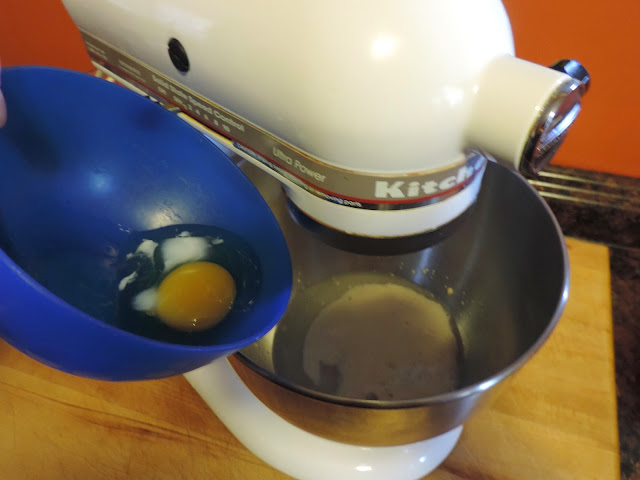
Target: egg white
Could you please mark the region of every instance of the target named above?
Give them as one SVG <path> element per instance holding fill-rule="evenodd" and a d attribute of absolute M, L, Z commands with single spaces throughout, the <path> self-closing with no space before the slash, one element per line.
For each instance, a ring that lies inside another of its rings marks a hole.
<path fill-rule="evenodd" d="M 172 270 L 176 267 L 183 264 L 203 260 L 210 254 L 211 243 L 208 239 L 201 237 L 177 237 L 164 240 L 161 246 L 161 250 L 164 266 L 164 272 L 166 273 Z"/>

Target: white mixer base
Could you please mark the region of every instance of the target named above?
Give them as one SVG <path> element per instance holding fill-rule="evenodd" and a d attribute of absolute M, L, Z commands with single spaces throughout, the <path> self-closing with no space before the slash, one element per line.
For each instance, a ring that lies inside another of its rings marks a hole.
<path fill-rule="evenodd" d="M 370 480 L 406 480 L 422 478 L 436 468 L 453 451 L 462 431 L 462 426 L 434 438 L 406 445 L 382 447 L 364 447 L 339 443 L 309 433 L 284 420 L 259 401 L 239 378 L 226 359 L 222 358 L 206 366 L 185 374 L 186 378 L 235 437 L 257 456 L 275 468 L 299 480 L 353 479 Z"/>

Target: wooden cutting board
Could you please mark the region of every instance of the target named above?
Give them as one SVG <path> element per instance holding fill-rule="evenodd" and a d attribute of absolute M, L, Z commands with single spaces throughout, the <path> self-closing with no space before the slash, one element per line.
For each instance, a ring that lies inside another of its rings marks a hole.
<path fill-rule="evenodd" d="M 506 385 L 493 404 L 466 423 L 461 440 L 454 451 L 437 472 L 428 477 L 437 480 L 467 479 L 482 480 L 540 480 L 544 479 L 599 480 L 620 478 L 618 437 L 608 249 L 600 245 L 569 239 L 568 244 L 571 269 L 570 295 L 563 317 L 545 345 Z"/>
<path fill-rule="evenodd" d="M 133 383 L 111 383 L 83 379 L 55 371 L 38 363 L 0 341 L 0 477 L 4 480 L 105 480 L 136 479 L 171 480 L 282 479 L 287 478 L 252 455 L 226 429 L 208 408 L 183 377 Z M 497 399 L 466 424 L 461 440 L 450 457 L 429 479 L 439 480 L 618 479 L 619 470 L 608 252 L 605 247 L 570 239 L 568 243 L 572 270 L 571 294 L 564 316 L 549 340 L 533 359 L 505 385 Z"/>

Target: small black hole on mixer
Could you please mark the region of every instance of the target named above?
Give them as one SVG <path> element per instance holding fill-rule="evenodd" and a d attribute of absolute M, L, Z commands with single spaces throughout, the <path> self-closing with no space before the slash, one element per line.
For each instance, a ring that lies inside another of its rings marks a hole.
<path fill-rule="evenodd" d="M 190 66 L 189 59 L 187 55 L 186 51 L 184 47 L 179 40 L 175 38 L 171 38 L 168 43 L 168 50 L 169 56 L 174 66 L 181 72 L 185 73 L 189 70 Z"/>

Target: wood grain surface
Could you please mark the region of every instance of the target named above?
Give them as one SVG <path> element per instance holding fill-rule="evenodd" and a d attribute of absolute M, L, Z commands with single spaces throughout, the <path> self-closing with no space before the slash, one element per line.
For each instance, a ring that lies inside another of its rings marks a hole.
<path fill-rule="evenodd" d="M 247 451 L 223 426 L 183 377 L 133 383 L 112 383 L 83 379 L 55 371 L 32 360 L 0 341 L 0 477 L 4 480 L 118 480 L 283 479 L 287 477 L 268 466 Z M 452 454 L 438 470 L 427 478 L 436 480 L 559 479 L 619 479 L 619 468 L 608 256 L 606 247 L 570 239 L 568 243 L 572 270 L 571 293 L 565 314 L 549 340 L 530 362 L 505 385 L 497 399 L 466 424 L 461 440 Z"/>

